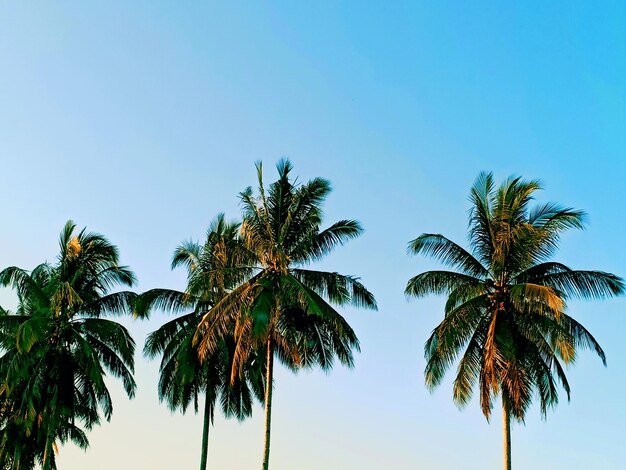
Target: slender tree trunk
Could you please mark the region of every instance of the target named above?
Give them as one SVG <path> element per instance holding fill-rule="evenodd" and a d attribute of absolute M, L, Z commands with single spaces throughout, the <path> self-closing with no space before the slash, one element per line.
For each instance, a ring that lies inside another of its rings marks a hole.
<path fill-rule="evenodd" d="M 208 450 L 209 430 L 211 425 L 212 401 L 210 395 L 207 390 L 205 394 L 204 419 L 203 426 L 203 431 L 201 457 L 200 470 L 207 470 Z"/>
<path fill-rule="evenodd" d="M 271 416 L 273 376 L 273 348 L 271 339 L 268 339 L 267 346 L 266 378 L 265 403 L 265 433 L 264 454 L 262 468 L 264 470 L 269 470 L 270 439 L 271 421 Z"/>
<path fill-rule="evenodd" d="M 503 424 L 504 430 L 504 470 L 512 470 L 511 459 L 511 448 L 510 413 L 508 407 L 507 401 L 505 397 L 502 398 L 503 406 Z"/>
<path fill-rule="evenodd" d="M 53 470 L 54 454 L 54 430 L 56 426 L 56 421 L 54 413 L 50 420 L 47 424 L 46 437 L 42 467 L 43 470 Z"/>

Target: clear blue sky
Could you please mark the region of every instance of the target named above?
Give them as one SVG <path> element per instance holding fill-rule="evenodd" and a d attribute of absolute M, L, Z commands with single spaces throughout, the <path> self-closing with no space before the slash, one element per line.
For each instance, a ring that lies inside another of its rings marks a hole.
<path fill-rule="evenodd" d="M 501 430 L 498 416 L 488 425 L 475 402 L 461 412 L 452 404 L 450 379 L 433 395 L 423 387 L 423 342 L 442 316 L 443 298 L 407 302 L 402 293 L 407 278 L 435 264 L 405 256 L 406 242 L 424 231 L 441 232 L 464 243 L 468 189 L 480 170 L 493 170 L 499 179 L 514 174 L 541 178 L 547 189 L 541 197 L 588 210 L 591 222 L 587 231 L 567 234 L 557 257 L 571 266 L 626 273 L 624 202 L 626 193 L 626 2 L 472 2 L 463 7 L 457 2 L 152 2 L 6 2 L 0 8 L 0 189 L 1 200 L 0 265 L 32 266 L 56 256 L 58 233 L 68 218 L 105 234 L 121 248 L 122 261 L 136 270 L 142 290 L 159 286 L 183 288 L 183 273 L 169 271 L 171 252 L 182 239 L 201 238 L 211 218 L 220 211 L 238 217 L 237 192 L 254 182 L 254 160 L 264 160 L 269 180 L 275 161 L 284 156 L 291 158 L 300 177 L 326 176 L 336 187 L 327 204 L 328 222 L 344 217 L 360 218 L 367 232 L 323 263 L 325 267 L 361 276 L 379 300 L 380 312 L 345 311 L 363 343 L 354 370 L 292 374 L 282 369 L 277 372 L 271 460 L 274 469 L 487 469 L 501 466 Z M 608 354 L 608 369 L 589 352 L 569 372 L 574 393 L 542 422 L 535 406 L 524 425 L 513 428 L 513 458 L 518 468 L 623 469 L 626 377 L 626 300 L 593 303 L 572 303 L 569 310 L 595 334 Z M 156 398 L 157 365 L 137 355 L 138 396 L 129 402 L 114 383 L 114 419 L 91 433 L 91 449 L 86 453 L 67 445 L 58 458 L 63 470 L 145 469 L 164 470 L 196 468 L 200 443 L 200 418 L 170 413 Z M 262 448 L 262 410 L 257 408 L 252 419 L 242 424 L 218 418 L 211 435 L 210 468 L 243 470 L 258 467 Z M 166 319 L 158 314 L 146 323 L 126 321 L 141 348 L 145 335 Z M 13 295 L 3 290 L 0 303 L 14 305 Z"/>

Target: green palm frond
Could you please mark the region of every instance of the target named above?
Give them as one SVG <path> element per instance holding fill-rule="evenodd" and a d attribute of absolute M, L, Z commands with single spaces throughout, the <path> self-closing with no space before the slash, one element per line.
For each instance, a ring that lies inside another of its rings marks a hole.
<path fill-rule="evenodd" d="M 335 305 L 345 305 L 350 304 L 356 307 L 374 309 L 378 308 L 376 302 L 373 296 L 356 277 L 332 272 L 317 271 L 305 269 L 294 269 L 290 272 L 296 279 Z"/>
<path fill-rule="evenodd" d="M 482 295 L 468 300 L 446 315 L 445 319 L 434 330 L 425 345 L 425 353 L 427 360 L 427 365 L 425 370 L 426 384 L 431 390 L 439 385 L 447 370 L 458 356 L 460 350 L 470 339 L 483 318 L 483 310 L 488 301 L 487 295 Z"/>
<path fill-rule="evenodd" d="M 193 307 L 195 299 L 187 293 L 169 289 L 152 289 L 143 293 L 134 300 L 133 305 L 133 316 L 140 318 L 149 318 L 150 312 L 154 310 L 158 310 L 173 314 L 186 311 Z"/>
<path fill-rule="evenodd" d="M 538 278 L 537 281 L 558 291 L 565 299 L 574 298 L 589 300 L 610 298 L 621 294 L 625 289 L 624 281 L 616 275 L 599 271 L 592 271 L 570 270 L 559 272 L 551 273 Z"/>
<path fill-rule="evenodd" d="M 415 276 L 408 281 L 405 290 L 405 294 L 409 296 L 418 297 L 434 294 L 451 294 L 452 292 L 461 288 L 473 288 L 473 290 L 481 289 L 485 290 L 484 282 L 476 277 L 451 271 L 429 271 Z"/>
<path fill-rule="evenodd" d="M 600 358 L 606 367 L 606 356 L 603 350 L 595 338 L 578 322 L 569 316 L 564 314 L 562 321 L 563 325 L 573 337 L 575 346 L 593 350 Z"/>
<path fill-rule="evenodd" d="M 427 233 L 421 235 L 409 243 L 408 252 L 415 255 L 422 254 L 435 259 L 450 267 L 457 268 L 463 273 L 475 277 L 482 277 L 487 275 L 487 271 L 479 261 L 472 255 L 460 246 L 439 234 L 431 234 Z"/>
<path fill-rule="evenodd" d="M 144 347 L 144 355 L 150 358 L 153 358 L 162 353 L 168 345 L 177 342 L 173 339 L 181 332 L 185 332 L 190 328 L 197 326 L 197 312 L 191 312 L 176 318 L 164 324 L 158 329 L 148 335 Z"/>
<path fill-rule="evenodd" d="M 316 226 L 310 226 L 300 223 L 300 226 L 305 225 L 304 230 L 295 234 L 290 234 L 291 239 L 286 240 L 287 242 L 296 241 L 296 245 L 292 251 L 292 258 L 294 262 L 309 263 L 322 259 L 338 246 L 342 245 L 352 239 L 357 238 L 364 232 L 358 221 L 352 220 L 341 220 L 316 234 Z M 310 224 L 310 220 L 306 220 Z"/>

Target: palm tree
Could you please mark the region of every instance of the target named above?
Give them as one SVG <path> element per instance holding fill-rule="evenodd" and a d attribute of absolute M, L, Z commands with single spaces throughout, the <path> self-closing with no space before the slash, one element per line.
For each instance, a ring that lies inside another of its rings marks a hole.
<path fill-rule="evenodd" d="M 221 213 L 211 224 L 204 245 L 188 242 L 178 247 L 173 255 L 172 268 L 183 266 L 187 268 L 188 286 L 185 292 L 166 289 L 153 289 L 139 296 L 135 305 L 135 314 L 141 317 L 147 317 L 151 310 L 158 309 L 176 313 L 187 313 L 170 321 L 148 336 L 144 350 L 148 357 L 162 356 L 158 391 L 160 399 L 166 401 L 172 411 L 180 409 L 184 414 L 192 402 L 197 414 L 200 394 L 205 396 L 201 461 L 200 470 L 206 470 L 207 466 L 209 429 L 213 421 L 215 404 L 219 397 L 224 414 L 242 420 L 251 415 L 253 395 L 262 401 L 264 394 L 263 371 L 264 357 L 251 355 L 242 376 L 237 376 L 231 383 L 231 373 L 235 344 L 232 334 L 226 335 L 219 343 L 218 347 L 200 361 L 194 337 L 201 319 L 211 307 L 244 278 L 237 276 L 220 276 L 215 274 L 218 269 L 222 272 L 234 263 L 234 259 L 242 250 L 238 234 L 239 224 L 227 223 Z M 239 274 L 246 275 L 245 270 L 240 270 Z"/>
<path fill-rule="evenodd" d="M 135 294 L 128 291 L 110 293 L 116 286 L 132 286 L 136 279 L 127 267 L 118 265 L 118 249 L 101 235 L 83 230 L 75 235 L 75 225 L 69 220 L 60 236 L 60 254 L 55 264 L 44 263 L 29 272 L 16 267 L 7 268 L 0 273 L 0 284 L 14 288 L 18 297 L 18 306 L 15 315 L 4 311 L 0 318 L 0 346 L 5 351 L 0 360 L 0 408 L 4 412 L 0 415 L 2 451 L 0 457 L 15 468 L 28 469 L 39 463 L 44 470 L 56 468 L 55 451 L 59 442 L 72 441 L 84 449 L 89 445 L 85 432 L 100 422 L 101 411 L 109 421 L 113 410 L 110 395 L 104 380 L 105 371 L 122 380 L 127 396 L 133 397 L 136 387 L 133 375 L 134 342 L 125 327 L 103 316 L 130 313 Z"/>
<path fill-rule="evenodd" d="M 561 363 L 572 363 L 578 348 L 592 348 L 605 364 L 605 354 L 596 340 L 582 325 L 565 313 L 567 299 L 602 299 L 624 293 L 624 282 L 615 275 L 599 271 L 574 270 L 551 259 L 557 248 L 560 234 L 570 228 L 584 228 L 584 212 L 550 203 L 530 207 L 535 192 L 541 188 L 539 182 L 510 177 L 496 190 L 492 174 L 479 175 L 471 191 L 472 206 L 469 218 L 469 238 L 471 253 L 440 234 L 422 234 L 409 244 L 409 253 L 432 256 L 456 271 L 428 271 L 409 279 L 405 292 L 409 296 L 421 297 L 431 293 L 447 295 L 444 320 L 435 328 L 425 346 L 426 365 L 425 376 L 427 386 L 432 389 L 440 384 L 446 371 L 462 353 L 453 387 L 454 401 L 461 406 L 468 403 L 477 383 L 483 415 L 489 420 L 495 396 L 501 395 L 503 412 L 505 468 L 511 469 L 510 424 L 511 416 L 521 423 L 536 391 L 542 414 L 558 403 L 557 382 L 561 384 L 569 399 L 570 388 Z"/>
<path fill-rule="evenodd" d="M 226 332 L 233 331 L 236 343 L 233 365 L 233 377 L 244 370 L 251 354 L 266 351 L 265 405 L 265 442 L 262 468 L 267 470 L 269 466 L 273 371 L 275 356 L 291 370 L 318 365 L 326 371 L 332 367 L 334 357 L 347 366 L 353 366 L 353 350 L 359 350 L 358 340 L 349 323 L 329 304 L 376 308 L 374 297 L 359 281 L 356 277 L 309 269 L 309 265 L 327 255 L 337 246 L 360 235 L 362 230 L 357 221 L 342 220 L 321 231 L 322 204 L 330 191 L 330 184 L 324 179 L 316 178 L 300 186 L 289 178 L 292 167 L 289 161 L 283 160 L 277 166 L 279 179 L 266 190 L 263 183 L 261 163 L 257 164 L 259 195 L 254 197 L 252 189 L 248 188 L 240 194 L 243 211 L 243 220 L 240 232 L 246 248 L 255 262 L 240 260 L 240 265 L 223 272 L 229 273 L 246 272 L 253 266 L 253 274 L 221 300 L 202 320 L 197 337 L 201 357 L 213 352 Z"/>

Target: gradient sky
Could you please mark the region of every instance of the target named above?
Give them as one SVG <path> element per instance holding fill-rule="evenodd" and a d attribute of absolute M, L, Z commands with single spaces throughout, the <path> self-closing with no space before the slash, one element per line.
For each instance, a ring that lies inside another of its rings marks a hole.
<path fill-rule="evenodd" d="M 300 178 L 327 177 L 335 188 L 327 203 L 327 223 L 343 217 L 360 219 L 367 232 L 337 252 L 321 266 L 359 276 L 378 298 L 379 312 L 344 310 L 363 343 L 354 371 L 336 367 L 329 375 L 316 371 L 294 375 L 279 367 L 276 376 L 271 463 L 274 470 L 463 469 L 500 468 L 502 455 L 500 415 L 487 424 L 475 401 L 460 412 L 451 400 L 451 377 L 432 395 L 423 385 L 423 343 L 442 316 L 443 298 L 406 301 L 403 291 L 407 278 L 437 264 L 405 255 L 406 242 L 425 231 L 440 232 L 464 244 L 469 188 L 479 171 L 491 169 L 499 180 L 513 174 L 541 178 L 546 188 L 540 197 L 589 211 L 589 229 L 565 235 L 558 259 L 572 266 L 626 274 L 624 202 L 626 195 L 626 2 L 597 2 L 455 2 L 165 2 L 0 2 L 0 185 L 1 205 L 0 264 L 29 268 L 56 257 L 58 234 L 67 219 L 101 232 L 120 247 L 122 262 L 133 267 L 140 281 L 137 290 L 184 286 L 184 273 L 169 271 L 172 250 L 184 239 L 200 239 L 216 213 L 239 217 L 237 193 L 255 182 L 254 161 L 263 160 L 268 181 L 279 157 L 290 157 Z M 543 421 L 537 407 L 531 408 L 525 425 L 513 425 L 513 461 L 519 469 L 619 469 L 625 464 L 626 303 L 624 299 L 592 303 L 572 302 L 569 311 L 591 330 L 607 351 L 608 367 L 588 351 L 568 373 L 574 393 Z M 129 402 L 114 381 L 114 419 L 90 433 L 91 447 L 86 453 L 70 445 L 61 449 L 59 460 L 62 470 L 146 469 L 165 470 L 197 468 L 202 420 L 197 416 L 173 414 L 158 401 L 156 389 L 158 363 L 141 357 L 144 337 L 167 318 L 159 313 L 146 322 L 125 321 L 137 341 L 137 397 Z M 263 410 L 257 406 L 252 419 L 241 424 L 218 417 L 210 435 L 210 468 L 235 470 L 257 468 L 262 457 Z M 0 304 L 13 308 L 15 299 L 7 290 L 0 292 Z"/>

